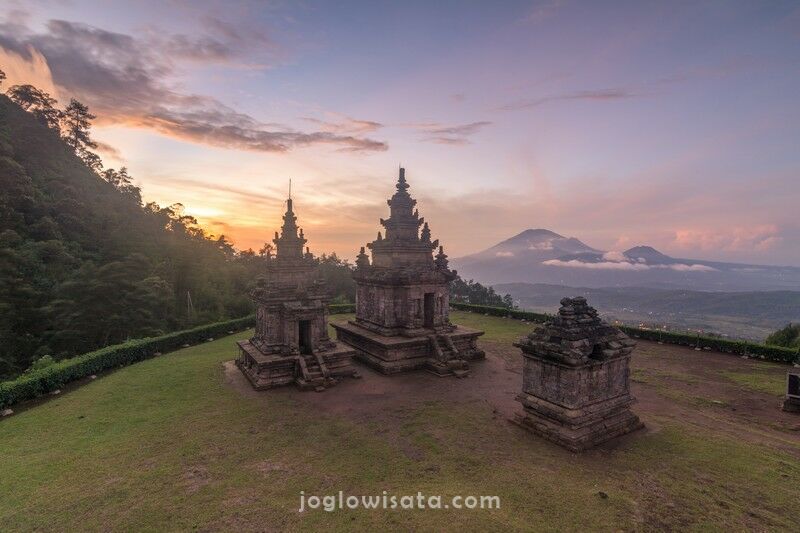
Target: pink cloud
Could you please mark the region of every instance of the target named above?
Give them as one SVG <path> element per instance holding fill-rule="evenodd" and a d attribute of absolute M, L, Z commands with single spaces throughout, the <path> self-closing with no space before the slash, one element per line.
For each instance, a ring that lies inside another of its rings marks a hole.
<path fill-rule="evenodd" d="M 743 251 L 763 251 L 771 249 L 780 243 L 783 239 L 777 226 L 772 224 L 767 224 L 748 227 L 736 227 L 725 230 L 707 229 L 688 229 L 676 231 L 673 243 L 676 247 L 684 249 L 719 250 L 738 252 Z"/>
<path fill-rule="evenodd" d="M 541 264 L 552 266 L 601 270 L 645 271 L 655 269 L 665 269 L 683 272 L 710 272 L 718 270 L 707 265 L 695 264 L 660 264 L 652 265 L 644 263 L 637 263 L 621 261 L 586 262 L 575 259 L 566 261 L 555 259 L 544 261 Z"/>

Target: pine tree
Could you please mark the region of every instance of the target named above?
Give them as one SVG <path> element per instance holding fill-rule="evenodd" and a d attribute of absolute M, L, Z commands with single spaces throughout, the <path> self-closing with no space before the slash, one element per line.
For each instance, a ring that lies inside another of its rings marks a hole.
<path fill-rule="evenodd" d="M 25 85 L 15 85 L 10 88 L 7 95 L 16 103 L 25 110 L 30 112 L 41 122 L 51 128 L 58 129 L 61 116 L 61 112 L 55 107 L 57 100 L 53 98 L 47 93 L 31 85 L 27 84 Z"/>
<path fill-rule="evenodd" d="M 61 119 L 61 124 L 62 136 L 65 142 L 72 147 L 75 152 L 79 155 L 85 150 L 97 148 L 97 143 L 92 140 L 90 136 L 91 121 L 97 117 L 90 113 L 88 107 L 80 102 L 73 98 L 62 114 Z"/>

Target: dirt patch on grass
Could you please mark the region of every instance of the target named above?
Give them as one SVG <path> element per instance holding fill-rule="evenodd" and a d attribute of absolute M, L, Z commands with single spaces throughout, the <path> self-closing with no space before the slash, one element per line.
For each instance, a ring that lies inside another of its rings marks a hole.
<path fill-rule="evenodd" d="M 645 416 L 665 417 L 716 430 L 755 442 L 768 442 L 797 454 L 800 443 L 800 417 L 781 411 L 782 396 L 745 386 L 729 378 L 731 373 L 755 373 L 773 382 L 777 376 L 783 378 L 788 370 L 786 366 L 745 359 L 727 354 L 706 351 L 698 352 L 690 348 L 639 341 L 632 361 L 633 379 L 632 389 L 638 400 L 637 412 Z"/>
<path fill-rule="evenodd" d="M 781 397 L 742 386 L 728 377 L 725 373 L 755 370 L 762 374 L 784 374 L 788 368 L 714 352 L 697 352 L 690 348 L 640 341 L 632 359 L 632 389 L 639 402 L 633 408 L 647 426 L 647 431 L 658 431 L 662 421 L 673 420 L 760 443 L 767 443 L 800 456 L 800 417 L 780 410 Z M 494 424 L 504 424 L 520 407 L 515 398 L 521 387 L 522 358 L 518 349 L 509 344 L 483 341 L 481 345 L 487 354 L 486 360 L 472 363 L 470 376 L 462 379 L 438 377 L 423 371 L 387 376 L 358 364 L 363 380 L 346 379 L 323 393 L 302 392 L 291 387 L 256 393 L 232 362 L 225 363 L 225 381 L 241 394 L 251 397 L 287 399 L 319 414 L 340 416 L 362 424 L 371 424 L 379 433 L 396 434 L 393 428 L 408 424 L 420 407 L 436 404 L 489 410 Z M 400 440 L 397 444 L 410 459 L 422 459 L 421 453 L 415 443 Z M 625 442 L 627 437 L 607 444 L 604 448 L 611 449 Z"/>
<path fill-rule="evenodd" d="M 203 465 L 194 465 L 185 468 L 182 474 L 181 484 L 188 494 L 192 494 L 198 491 L 202 488 L 210 483 L 211 479 L 207 467 Z"/>

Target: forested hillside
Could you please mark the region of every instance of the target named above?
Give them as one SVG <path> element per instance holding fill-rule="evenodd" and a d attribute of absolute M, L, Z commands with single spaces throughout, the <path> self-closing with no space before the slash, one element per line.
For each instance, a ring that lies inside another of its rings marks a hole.
<path fill-rule="evenodd" d="M 151 336 L 196 325 L 245 315 L 253 310 L 247 294 L 263 271 L 263 256 L 272 247 L 266 246 L 259 252 L 236 250 L 224 236 L 209 236 L 192 217 L 183 215 L 181 205 L 162 207 L 154 203 L 144 204 L 126 169 L 108 169 L 91 149 L 96 146 L 90 135 L 92 117 L 87 107 L 73 99 L 62 111 L 49 95 L 29 85 L 10 87 L 7 96 L 0 93 L 0 380 L 21 373 L 42 358 L 58 360 L 132 338 Z M 355 288 L 349 263 L 332 253 L 319 258 L 319 276 L 326 280 L 335 302 L 354 302 Z M 458 279 L 453 286 L 455 299 L 475 303 L 507 305 L 492 289 Z M 274 228 L 265 228 L 265 237 Z"/>
<path fill-rule="evenodd" d="M 28 112 L 5 96 L 0 94 L 0 376 L 9 376 L 28 368 L 33 360 L 48 354 L 57 359 L 135 337 L 146 336 L 199 323 L 240 316 L 251 311 L 246 289 L 258 274 L 260 259 L 254 252 L 237 253 L 225 237 L 209 238 L 190 217 L 183 216 L 179 205 L 165 208 L 153 204 L 142 205 L 138 189 L 132 186 L 124 170 L 101 173 L 91 170 L 53 126 L 34 113 Z"/>

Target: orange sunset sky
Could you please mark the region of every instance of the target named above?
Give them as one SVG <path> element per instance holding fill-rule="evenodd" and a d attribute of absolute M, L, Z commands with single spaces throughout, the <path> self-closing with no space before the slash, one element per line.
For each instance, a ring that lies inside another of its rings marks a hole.
<path fill-rule="evenodd" d="M 76 96 L 98 116 L 93 132 L 107 167 L 127 166 L 145 200 L 167 205 L 179 202 L 213 234 L 225 234 L 238 248 L 259 248 L 278 227 L 291 178 L 298 216 L 314 253 L 334 251 L 352 260 L 360 246 L 375 237 L 401 163 L 421 212 L 452 258 L 475 252 L 528 228 L 547 228 L 609 251 L 645 243 L 673 256 L 800 266 L 800 227 L 796 207 L 800 192 L 800 6 L 795 2 L 581 2 L 575 1 L 355 3 L 14 1 L 4 0 L 0 12 L 0 67 L 9 75 L 3 87 L 31 82 L 65 101 Z"/>

